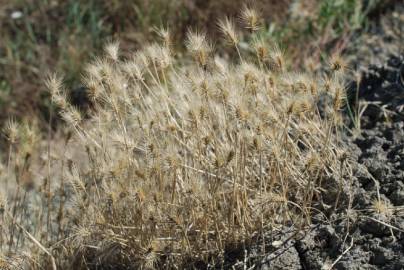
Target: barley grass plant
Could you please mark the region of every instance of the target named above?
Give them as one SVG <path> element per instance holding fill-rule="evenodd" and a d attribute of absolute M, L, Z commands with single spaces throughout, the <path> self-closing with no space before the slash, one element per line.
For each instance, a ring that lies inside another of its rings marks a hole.
<path fill-rule="evenodd" d="M 15 200 L 5 199 L 0 217 L 8 226 L 2 227 L 1 242 L 6 259 L 24 249 L 21 241 L 30 247 L 29 262 L 33 268 L 50 265 L 63 269 L 113 268 L 128 269 L 180 269 L 196 267 L 230 267 L 225 260 L 226 251 L 241 245 L 245 247 L 254 239 L 264 239 L 264 234 L 288 225 L 304 230 L 315 213 L 344 206 L 343 187 L 348 184 L 345 176 L 350 171 L 339 136 L 341 125 L 341 109 L 344 105 L 345 96 L 342 66 L 332 59 L 322 75 L 288 69 L 283 50 L 275 44 L 267 44 L 254 34 L 259 28 L 258 13 L 246 7 L 241 16 L 243 29 L 235 24 L 240 20 L 223 19 L 218 25 L 228 43 L 235 51 L 236 59 L 227 59 L 214 54 L 214 44 L 203 31 L 189 29 L 185 43 L 190 56 L 180 61 L 174 53 L 169 29 L 158 30 L 163 41 L 149 45 L 124 58 L 116 41 L 105 46 L 105 53 L 86 66 L 82 81 L 92 102 L 90 116 L 86 117 L 67 100 L 62 77 L 51 75 L 46 82 L 53 102 L 58 106 L 60 114 L 67 124 L 63 142 L 53 147 L 62 149 L 57 157 L 50 154 L 49 150 L 38 151 L 45 167 L 44 184 L 34 190 L 36 201 L 24 203 L 23 178 L 24 170 L 33 171 L 24 161 L 26 136 L 20 141 L 13 135 L 18 128 L 14 122 L 9 123 L 10 153 L 4 174 L 13 175 L 12 166 L 16 167 Z M 324 193 L 338 199 L 331 204 L 324 198 Z M 242 39 L 250 44 L 248 50 L 239 46 Z M 24 212 L 29 210 L 32 221 L 24 221 Z"/>

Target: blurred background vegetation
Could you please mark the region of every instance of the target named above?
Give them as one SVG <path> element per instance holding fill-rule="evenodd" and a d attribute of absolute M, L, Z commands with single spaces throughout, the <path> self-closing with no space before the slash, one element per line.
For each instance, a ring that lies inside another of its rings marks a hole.
<path fill-rule="evenodd" d="M 55 0 L 2 0 L 0 6 L 0 124 L 10 116 L 19 119 L 28 117 L 37 119 L 46 127 L 52 109 L 43 82 L 44 77 L 50 72 L 61 72 L 74 96 L 74 91 L 83 91 L 80 87 L 80 76 L 84 63 L 99 53 L 105 43 L 110 40 L 119 40 L 124 52 L 132 51 L 156 38 L 155 27 L 162 26 L 169 27 L 174 38 L 175 46 L 182 48 L 185 35 L 189 27 L 205 30 L 212 36 L 218 35 L 216 22 L 218 18 L 237 15 L 243 4 L 249 2 L 238 0 Z M 292 54 L 294 61 L 290 64 L 295 66 L 316 65 L 321 60 L 322 55 L 344 50 L 352 36 L 358 31 L 365 29 L 370 18 L 381 12 L 391 4 L 398 1 L 390 0 L 258 0 L 253 3 L 261 12 L 265 27 L 261 29 L 260 35 L 270 42 L 278 42 Z M 222 54 L 226 54 L 226 50 L 215 39 L 215 46 Z"/>

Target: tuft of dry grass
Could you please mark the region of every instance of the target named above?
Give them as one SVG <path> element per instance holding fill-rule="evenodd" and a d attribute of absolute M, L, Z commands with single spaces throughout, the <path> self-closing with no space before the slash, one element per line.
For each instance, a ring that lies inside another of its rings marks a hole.
<path fill-rule="evenodd" d="M 322 74 L 300 73 L 286 68 L 283 52 L 277 47 L 251 39 L 251 51 L 257 55 L 243 55 L 238 46 L 237 26 L 229 19 L 220 22 L 220 28 L 240 57 L 234 61 L 227 61 L 214 55 L 213 48 L 203 32 L 189 32 L 186 44 L 190 55 L 190 63 L 182 64 L 176 59 L 168 38 L 163 38 L 162 44 L 153 43 L 127 57 L 120 55 L 119 42 L 107 44 L 104 54 L 86 66 L 83 82 L 93 102 L 89 119 L 85 119 L 80 111 L 67 101 L 62 77 L 50 76 L 46 83 L 54 103 L 59 107 L 61 116 L 68 125 L 60 156 L 53 155 L 49 140 L 45 150 L 35 152 L 26 150 L 31 132 L 26 130 L 21 140 L 13 140 L 8 166 L 15 169 L 5 175 L 16 177 L 13 200 L 7 200 L 0 217 L 5 225 L 1 230 L 2 252 L 14 253 L 29 246 L 33 269 L 53 261 L 60 269 L 77 269 L 118 267 L 124 269 L 182 269 L 198 265 L 220 266 L 224 264 L 224 253 L 232 246 L 249 243 L 252 238 L 287 224 L 302 228 L 310 223 L 312 212 L 324 210 L 315 203 L 322 202 L 324 191 L 339 198 L 345 182 L 344 173 L 350 165 L 342 158 L 344 150 L 337 136 L 341 127 L 339 119 L 345 96 L 341 69 L 333 65 Z M 41 186 L 23 191 L 23 176 L 34 171 L 33 159 L 47 169 Z M 243 13 L 244 18 L 256 13 L 250 10 Z M 165 28 L 161 36 L 170 37 L 169 31 Z"/>

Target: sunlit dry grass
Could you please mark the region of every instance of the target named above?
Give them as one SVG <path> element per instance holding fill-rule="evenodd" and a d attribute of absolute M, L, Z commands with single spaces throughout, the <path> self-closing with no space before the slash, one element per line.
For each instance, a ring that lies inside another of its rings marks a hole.
<path fill-rule="evenodd" d="M 103 55 L 86 65 L 83 81 L 92 103 L 90 116 L 87 120 L 79 110 L 69 103 L 61 78 L 54 74 L 46 80 L 53 102 L 59 107 L 60 115 L 67 123 L 65 141 L 59 145 L 59 156 L 53 156 L 51 140 L 38 150 L 24 148 L 34 139 L 29 127 L 11 122 L 5 132 L 10 143 L 9 160 L 3 169 L 3 178 L 14 180 L 11 195 L 2 202 L 2 250 L 8 257 L 25 255 L 34 269 L 47 264 L 64 269 L 82 269 L 100 267 L 155 269 L 188 267 L 198 262 L 206 265 L 224 265 L 224 254 L 229 247 L 248 243 L 253 238 L 285 225 L 303 228 L 310 223 L 313 212 L 324 211 L 323 190 L 337 198 L 330 207 L 337 208 L 343 197 L 344 174 L 350 169 L 339 140 L 341 125 L 340 112 L 345 100 L 343 67 L 333 56 L 323 74 L 306 73 L 288 69 L 282 50 L 274 44 L 270 45 L 252 37 L 250 53 L 243 54 L 239 47 L 239 29 L 230 18 L 217 23 L 230 47 L 237 52 L 238 58 L 232 61 L 217 57 L 206 33 L 190 29 L 186 41 L 190 64 L 181 64 L 174 56 L 169 30 L 160 30 L 164 42 L 151 44 L 125 58 L 120 55 L 119 43 L 108 44 Z M 252 17 L 251 9 L 245 9 L 242 16 L 247 31 L 252 33 L 259 30 L 259 20 Z M 24 183 L 24 179 L 32 179 L 35 173 L 44 178 L 43 185 L 35 188 Z M 27 254 L 20 252 L 28 247 L 32 249 Z"/>

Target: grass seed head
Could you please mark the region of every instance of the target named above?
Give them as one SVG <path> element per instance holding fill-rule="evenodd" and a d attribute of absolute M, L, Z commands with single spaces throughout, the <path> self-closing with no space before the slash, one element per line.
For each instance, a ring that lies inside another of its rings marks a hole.
<path fill-rule="evenodd" d="M 107 56 L 107 57 L 116 62 L 119 60 L 119 43 L 118 41 L 114 41 L 107 44 L 104 49 Z"/>
<path fill-rule="evenodd" d="M 334 85 L 334 89 L 333 106 L 335 112 L 340 111 L 346 99 L 346 92 L 344 86 L 341 84 L 343 83 L 337 83 Z"/>
<path fill-rule="evenodd" d="M 163 70 L 170 66 L 172 63 L 172 57 L 171 53 L 168 48 L 161 46 L 157 44 L 153 44 L 149 46 L 148 46 L 146 50 L 147 53 L 146 56 L 149 59 L 145 61 L 151 63 L 156 66 L 155 67 L 160 69 Z"/>
<path fill-rule="evenodd" d="M 221 31 L 225 38 L 230 44 L 237 45 L 239 42 L 239 36 L 236 31 L 234 23 L 230 18 L 227 17 L 223 20 L 219 20 L 218 23 L 219 30 Z"/>
<path fill-rule="evenodd" d="M 207 66 L 208 60 L 209 57 L 212 51 L 212 46 L 207 42 L 206 38 L 206 34 L 202 32 L 194 31 L 189 30 L 187 34 L 187 38 L 185 43 L 188 50 L 194 58 L 199 65 L 204 68 Z"/>
<path fill-rule="evenodd" d="M 100 85 L 98 81 L 92 77 L 88 77 L 90 78 L 84 78 L 83 81 L 87 89 L 87 92 L 92 101 L 96 101 L 100 98 L 102 91 L 103 88 L 102 85 Z M 66 109 L 67 107 L 64 103 L 63 106 L 58 105 L 63 109 Z"/>
<path fill-rule="evenodd" d="M 267 62 L 267 61 L 269 57 L 269 51 L 267 46 L 264 41 L 265 40 L 260 39 L 256 39 L 255 41 L 254 39 L 253 45 L 252 45 L 255 51 L 257 57 L 259 61 L 263 63 Z"/>
<path fill-rule="evenodd" d="M 61 116 L 67 123 L 73 127 L 77 127 L 80 123 L 82 120 L 82 116 L 81 112 L 77 109 L 71 106 L 66 109 L 67 110 L 61 111 Z"/>
<path fill-rule="evenodd" d="M 45 80 L 45 84 L 51 96 L 59 94 L 63 91 L 63 79 L 55 73 L 49 75 L 48 76 Z"/>
<path fill-rule="evenodd" d="M 260 27 L 260 21 L 259 23 L 260 17 L 257 11 L 256 10 L 251 8 L 246 5 L 245 5 L 241 13 L 241 18 L 245 25 L 247 29 L 248 29 L 252 32 L 258 31 Z"/>
<path fill-rule="evenodd" d="M 161 27 L 155 30 L 158 35 L 163 41 L 165 47 L 169 49 L 171 48 L 173 44 L 173 40 L 172 39 L 171 34 L 168 27 L 167 28 Z"/>
<path fill-rule="evenodd" d="M 277 44 L 271 50 L 269 55 L 272 62 L 272 66 L 274 70 L 282 72 L 282 70 L 283 72 L 285 67 L 284 58 L 284 54 Z"/>
<path fill-rule="evenodd" d="M 341 56 L 340 54 L 333 54 L 329 61 L 329 66 L 331 70 L 331 71 L 340 73 L 341 72 L 345 71 L 345 70 L 347 67 L 347 65 L 345 61 Z"/>
<path fill-rule="evenodd" d="M 287 112 L 290 116 L 290 114 L 298 115 L 309 111 L 312 109 L 312 105 L 308 98 L 304 97 L 296 97 L 298 98 L 293 98 L 289 103 L 288 107 L 287 108 Z"/>
<path fill-rule="evenodd" d="M 4 130 L 4 132 L 7 138 L 11 144 L 15 144 L 17 141 L 19 137 L 19 126 L 17 122 L 13 119 L 9 119 L 6 124 Z"/>

